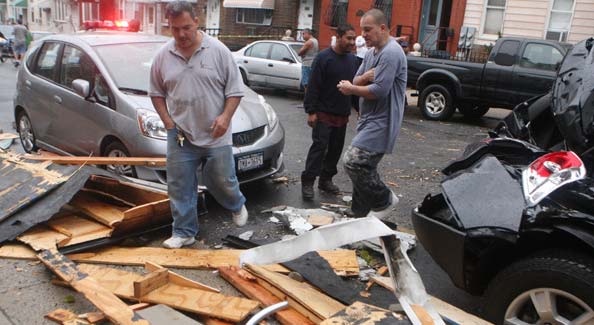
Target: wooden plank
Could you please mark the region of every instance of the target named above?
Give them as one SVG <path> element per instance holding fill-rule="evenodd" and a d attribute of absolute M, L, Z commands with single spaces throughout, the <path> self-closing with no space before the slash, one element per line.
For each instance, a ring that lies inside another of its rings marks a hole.
<path fill-rule="evenodd" d="M 70 205 L 96 220 L 109 227 L 113 227 L 124 219 L 124 212 L 128 208 L 103 202 L 96 196 L 90 193 L 81 191 L 76 194 L 70 202 Z"/>
<path fill-rule="evenodd" d="M 60 324 L 62 324 L 66 321 L 76 319 L 78 315 L 69 310 L 63 309 L 57 309 L 45 315 L 45 317 L 51 320 Z"/>
<path fill-rule="evenodd" d="M 343 304 L 322 293 L 310 285 L 306 283 L 296 281 L 285 275 L 269 271 L 259 266 L 253 265 L 246 265 L 247 269 L 254 274 L 277 288 L 287 295 L 291 297 L 311 311 L 321 319 L 325 319 L 330 317 L 339 311 L 345 308 Z"/>
<path fill-rule="evenodd" d="M 154 202 L 152 202 L 137 206 L 124 211 L 124 219 L 129 219 L 141 217 L 146 216 L 159 215 L 170 212 L 170 206 L 169 199 L 164 199 Z"/>
<path fill-rule="evenodd" d="M 176 273 L 172 271 L 168 270 L 168 281 L 182 286 L 194 288 L 212 292 L 220 293 L 220 290 L 187 278 Z M 164 269 L 163 267 L 155 263 L 148 261 L 145 264 L 145 268 L 150 271 L 153 272 Z"/>
<path fill-rule="evenodd" d="M 146 275 L 140 279 L 133 282 L 134 296 L 136 298 L 140 298 L 145 295 L 158 288 L 159 288 L 168 283 L 168 269 L 160 269 Z"/>
<path fill-rule="evenodd" d="M 163 304 L 174 308 L 191 312 L 211 317 L 214 317 L 235 322 L 239 322 L 258 307 L 258 302 L 243 298 L 229 296 L 189 287 L 178 285 L 170 282 L 154 290 L 139 299 L 143 302 L 148 302 L 156 304 Z M 119 297 L 129 299 L 135 299 L 134 294 L 133 282 L 141 279 L 142 275 L 131 272 L 110 268 L 86 264 L 81 264 L 80 269 L 94 278 L 99 284 Z"/>
<path fill-rule="evenodd" d="M 112 194 L 98 190 L 94 189 L 84 188 L 80 190 L 82 191 L 91 193 L 108 198 L 111 200 L 114 200 L 122 204 L 122 205 L 126 205 L 130 207 L 133 207 L 137 205 Z"/>
<path fill-rule="evenodd" d="M 67 241 L 71 238 L 59 232 L 53 230 L 43 225 L 39 225 L 27 231 L 23 234 L 17 237 L 17 240 L 27 244 L 36 251 L 47 249 L 56 249 L 62 243 Z"/>
<path fill-rule="evenodd" d="M 164 157 L 103 157 L 79 156 L 59 156 L 42 154 L 42 155 L 27 154 L 23 156 L 27 159 L 38 161 L 51 161 L 52 163 L 64 165 L 132 165 L 137 166 L 160 167 L 166 166 L 166 158 Z"/>
<path fill-rule="evenodd" d="M 491 325 L 493 324 L 478 317 L 468 313 L 435 297 L 431 296 L 430 295 L 429 302 L 436 311 L 441 315 L 446 317 L 456 322 L 466 325 Z M 371 280 L 381 286 L 393 292 L 394 292 L 394 289 L 391 278 L 387 277 L 381 277 L 377 276 L 375 277 L 371 277 Z"/>
<path fill-rule="evenodd" d="M 62 279 L 70 283 L 73 288 L 82 294 L 108 317 L 112 321 L 117 324 L 150 325 L 113 294 L 107 290 L 103 284 L 99 284 L 96 280 L 80 269 L 71 261 L 54 249 L 52 250 L 45 250 L 37 255 L 42 262 Z"/>
<path fill-rule="evenodd" d="M 59 247 L 72 245 L 97 239 L 110 237 L 113 229 L 102 224 L 78 216 L 74 214 L 64 214 L 57 217 L 54 217 L 47 222 L 48 227 L 69 237 L 71 237 L 68 240 L 60 242 Z"/>
<path fill-rule="evenodd" d="M 18 259 L 27 260 L 35 260 L 37 259 L 34 251 L 29 247 L 23 244 L 7 244 L 0 246 L 0 258 Z"/>
<path fill-rule="evenodd" d="M 243 250 L 208 250 L 186 249 L 169 249 L 154 247 L 137 247 L 133 248 L 125 247 L 109 247 L 111 248 L 100 249 L 93 252 L 67 255 L 74 261 L 88 263 L 139 266 L 143 266 L 148 261 L 156 263 L 164 267 L 198 269 L 214 269 L 227 266 L 239 266 L 239 256 Z M 353 263 L 357 263 L 355 251 L 347 250 L 334 250 L 332 251 L 322 251 L 318 252 L 331 266 L 338 273 L 344 273 L 349 274 L 355 270 L 358 272 L 358 266 L 353 267 Z M 269 270 L 277 272 L 286 273 L 290 272 L 286 268 L 279 265 L 271 265 L 265 267 Z"/>
<path fill-rule="evenodd" d="M 93 175 L 90 181 L 85 184 L 85 188 L 108 193 L 119 198 L 124 198 L 128 202 L 138 205 L 161 200 L 168 198 L 167 194 L 162 192 L 142 187 L 136 184 L 121 181 L 114 179 L 101 176 Z"/>
<path fill-rule="evenodd" d="M 359 302 L 356 302 L 319 324 L 321 325 L 371 325 L 378 324 L 376 325 L 384 324 L 401 325 L 410 324 L 410 321 L 404 315 L 396 314 L 384 309 Z"/>
<path fill-rule="evenodd" d="M 269 291 L 257 283 L 254 277 L 249 278 L 241 273 L 248 273 L 235 267 L 223 267 L 219 269 L 219 275 L 230 283 L 242 293 L 249 298 L 260 302 L 265 307 L 281 302 L 282 300 L 275 296 Z M 280 322 L 287 325 L 300 324 L 306 325 L 314 323 L 291 307 L 277 312 L 273 316 Z"/>

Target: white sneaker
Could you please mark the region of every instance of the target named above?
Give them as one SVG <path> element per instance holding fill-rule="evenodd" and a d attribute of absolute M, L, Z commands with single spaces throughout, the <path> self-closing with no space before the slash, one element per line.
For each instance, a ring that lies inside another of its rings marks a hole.
<path fill-rule="evenodd" d="M 161 244 L 166 248 L 173 249 L 180 248 L 184 246 L 192 245 L 195 241 L 195 237 L 181 237 L 173 236 L 168 239 Z"/>
<path fill-rule="evenodd" d="M 233 221 L 238 227 L 242 227 L 243 226 L 247 223 L 248 217 L 248 212 L 245 206 L 244 204 L 238 212 L 232 212 L 233 220 Z"/>
<path fill-rule="evenodd" d="M 382 210 L 376 211 L 371 210 L 366 217 L 373 216 L 381 220 L 383 220 L 387 218 L 390 214 L 396 207 L 399 201 L 398 197 L 393 193 L 395 192 L 390 191 L 391 193 L 391 201 L 389 205 L 389 206 Z"/>

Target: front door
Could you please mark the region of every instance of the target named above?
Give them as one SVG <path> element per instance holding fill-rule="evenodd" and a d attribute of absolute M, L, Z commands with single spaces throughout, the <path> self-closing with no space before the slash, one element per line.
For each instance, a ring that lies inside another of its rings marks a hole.
<path fill-rule="evenodd" d="M 440 20 L 442 15 L 443 0 L 424 0 L 423 5 L 420 28 L 419 39 L 424 50 L 436 50 L 438 45 Z"/>

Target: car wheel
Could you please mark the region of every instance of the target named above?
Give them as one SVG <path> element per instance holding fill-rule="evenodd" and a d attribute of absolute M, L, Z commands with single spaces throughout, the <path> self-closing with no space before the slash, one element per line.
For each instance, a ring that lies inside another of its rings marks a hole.
<path fill-rule="evenodd" d="M 544 253 L 522 260 L 511 265 L 498 274 L 490 284 L 487 290 L 483 311 L 486 319 L 496 324 L 520 324 L 524 325 L 533 324 L 594 324 L 594 260 L 588 257 L 568 252 L 557 252 Z"/>
<path fill-rule="evenodd" d="M 459 112 L 463 114 L 465 118 L 470 119 L 478 119 L 485 115 L 489 110 L 490 109 L 489 107 L 484 105 L 466 104 L 460 104 L 458 108 Z"/>
<path fill-rule="evenodd" d="M 455 110 L 451 93 L 447 88 L 441 85 L 434 84 L 428 86 L 421 92 L 420 99 L 420 106 L 422 115 L 429 120 L 447 120 L 452 116 Z"/>
<path fill-rule="evenodd" d="M 244 70 L 240 69 L 240 72 L 242 77 L 243 83 L 247 86 L 249 86 L 249 84 L 246 73 Z"/>
<path fill-rule="evenodd" d="M 19 112 L 17 119 L 17 129 L 20 138 L 21 144 L 25 152 L 30 153 L 38 150 L 36 143 L 36 138 L 32 126 L 32 124 L 28 116 L 25 112 Z"/>
<path fill-rule="evenodd" d="M 123 144 L 118 141 L 113 141 L 105 148 L 104 156 L 109 157 L 119 158 L 124 157 L 130 157 L 129 151 L 125 147 Z M 110 171 L 116 174 L 131 177 L 137 177 L 136 171 L 134 166 L 128 165 L 106 165 L 105 168 Z"/>

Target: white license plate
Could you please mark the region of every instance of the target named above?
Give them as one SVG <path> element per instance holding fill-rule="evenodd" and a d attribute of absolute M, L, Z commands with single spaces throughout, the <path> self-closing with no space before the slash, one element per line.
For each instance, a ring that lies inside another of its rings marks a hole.
<path fill-rule="evenodd" d="M 238 158 L 237 164 L 238 166 L 238 171 L 245 171 L 255 169 L 261 167 L 263 164 L 263 153 L 256 153 Z"/>

